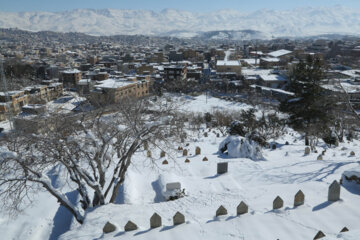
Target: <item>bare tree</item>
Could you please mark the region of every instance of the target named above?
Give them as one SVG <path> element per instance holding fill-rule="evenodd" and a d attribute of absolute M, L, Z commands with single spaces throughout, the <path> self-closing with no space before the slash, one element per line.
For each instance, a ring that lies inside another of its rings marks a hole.
<path fill-rule="evenodd" d="M 14 210 L 19 209 L 22 202 L 38 190 L 37 186 L 41 186 L 48 192 L 57 199 L 59 203 L 70 211 L 78 222 L 82 223 L 84 219 L 84 210 L 96 206 L 115 202 L 120 187 L 124 182 L 126 172 L 130 165 L 134 154 L 138 151 L 145 142 L 151 143 L 156 146 L 164 142 L 173 128 L 168 125 L 175 121 L 176 116 L 173 106 L 157 103 L 152 105 L 150 101 L 132 99 L 121 103 L 82 115 L 72 116 L 55 116 L 50 119 L 52 123 L 43 129 L 40 134 L 30 134 L 18 132 L 10 135 L 1 141 L 0 162 L 0 197 L 8 201 L 2 201 L 7 209 Z M 53 166 L 61 166 L 65 171 L 70 188 L 78 191 L 81 198 L 81 208 L 70 202 L 65 193 L 54 187 L 47 173 Z"/>

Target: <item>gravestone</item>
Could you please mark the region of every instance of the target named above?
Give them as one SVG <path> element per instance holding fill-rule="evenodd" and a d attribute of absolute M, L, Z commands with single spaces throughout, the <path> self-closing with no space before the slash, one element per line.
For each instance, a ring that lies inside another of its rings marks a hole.
<path fill-rule="evenodd" d="M 147 153 L 147 157 L 150 158 L 152 157 L 152 155 L 151 151 L 148 150 Z"/>
<path fill-rule="evenodd" d="M 190 161 L 191 160 L 187 159 L 186 158 L 185 163 L 190 163 Z"/>
<path fill-rule="evenodd" d="M 183 149 L 180 145 L 178 148 L 179 151 L 182 151 Z"/>
<path fill-rule="evenodd" d="M 340 233 L 344 232 L 348 232 L 350 230 L 346 227 L 344 227 L 340 232 Z"/>
<path fill-rule="evenodd" d="M 176 225 L 182 224 L 185 223 L 185 218 L 183 214 L 179 212 L 177 212 L 173 217 L 173 224 Z"/>
<path fill-rule="evenodd" d="M 216 216 L 225 215 L 229 214 L 228 213 L 226 208 L 225 207 L 221 205 L 217 210 L 216 212 Z"/>
<path fill-rule="evenodd" d="M 191 144 L 187 143 L 186 146 L 189 146 Z"/>
<path fill-rule="evenodd" d="M 144 141 L 143 145 L 144 143 L 144 150 L 148 150 L 148 146 L 149 148 L 148 143 L 147 141 Z"/>
<path fill-rule="evenodd" d="M 166 153 L 163 151 L 161 151 L 160 157 L 163 158 L 161 157 L 165 157 Z"/>
<path fill-rule="evenodd" d="M 200 155 L 201 154 L 201 150 L 200 147 L 196 147 L 195 154 L 196 155 Z"/>
<path fill-rule="evenodd" d="M 162 225 L 162 221 L 161 216 L 160 216 L 156 213 L 154 213 L 150 219 L 150 228 L 156 228 L 161 226 Z"/>
<path fill-rule="evenodd" d="M 181 183 L 179 182 L 174 182 L 172 183 L 167 183 L 166 186 L 166 191 L 181 190 Z"/>
<path fill-rule="evenodd" d="M 104 226 L 103 228 L 103 232 L 106 233 L 114 232 L 116 230 L 116 226 L 108 221 Z"/>
<path fill-rule="evenodd" d="M 204 157 L 202 161 L 208 161 L 208 158 L 206 157 Z"/>
<path fill-rule="evenodd" d="M 223 174 L 227 172 L 228 170 L 228 162 L 221 162 L 223 163 L 218 163 L 217 166 L 217 174 Z"/>
<path fill-rule="evenodd" d="M 275 209 L 279 209 L 283 207 L 284 202 L 283 201 L 278 195 L 274 200 L 273 203 L 273 207 L 274 211 Z"/>
<path fill-rule="evenodd" d="M 219 138 L 220 136 L 219 132 L 218 134 L 217 132 L 216 137 Z"/>
<path fill-rule="evenodd" d="M 208 137 L 208 133 L 206 131 L 204 134 L 204 137 Z"/>
<path fill-rule="evenodd" d="M 336 201 L 340 200 L 340 185 L 336 180 L 329 186 L 328 195 L 328 201 Z"/>
<path fill-rule="evenodd" d="M 317 158 L 317 160 L 323 160 L 322 154 L 320 154 Z"/>
<path fill-rule="evenodd" d="M 241 215 L 247 213 L 248 213 L 248 207 L 242 200 L 241 202 L 237 207 L 237 215 Z"/>
<path fill-rule="evenodd" d="M 187 156 L 188 155 L 188 151 L 189 150 L 185 149 L 183 151 L 183 156 Z"/>
<path fill-rule="evenodd" d="M 305 155 L 309 155 L 310 153 L 310 149 L 311 148 L 307 147 L 305 149 Z"/>
<path fill-rule="evenodd" d="M 325 237 L 325 234 L 321 231 L 320 231 L 315 235 L 314 240 L 319 239 Z"/>
<path fill-rule="evenodd" d="M 185 141 L 185 139 L 183 138 L 181 138 L 181 143 L 184 143 Z"/>
<path fill-rule="evenodd" d="M 163 165 L 167 165 L 168 163 L 167 159 L 166 161 L 165 159 L 162 163 Z"/>
<path fill-rule="evenodd" d="M 353 151 L 351 151 L 350 154 L 350 156 L 355 156 L 355 152 Z"/>
<path fill-rule="evenodd" d="M 294 198 L 294 207 L 296 207 L 304 204 L 305 196 L 304 194 L 300 189 L 296 194 Z"/>
<path fill-rule="evenodd" d="M 287 141 L 286 140 L 285 145 L 289 145 L 289 142 Z"/>
<path fill-rule="evenodd" d="M 125 231 L 132 231 L 138 229 L 137 225 L 134 223 L 130 221 L 128 221 L 124 228 Z"/>
<path fill-rule="evenodd" d="M 277 146 L 276 148 L 276 144 L 273 144 L 272 146 L 272 150 L 276 150 Z"/>

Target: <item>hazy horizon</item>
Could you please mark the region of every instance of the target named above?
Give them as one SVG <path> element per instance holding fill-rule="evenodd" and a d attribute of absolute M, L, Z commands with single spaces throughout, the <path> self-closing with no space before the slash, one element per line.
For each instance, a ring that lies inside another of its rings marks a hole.
<path fill-rule="evenodd" d="M 97 1 L 91 0 L 87 1 L 81 0 L 74 1 L 66 0 L 59 2 L 51 2 L 43 0 L 36 0 L 32 1 L 20 0 L 14 1 L 0 0 L 1 8 L 0 12 L 55 12 L 72 11 L 78 9 L 90 9 L 99 10 L 106 9 L 129 10 L 150 10 L 156 12 L 160 12 L 165 9 L 174 9 L 178 10 L 202 13 L 203 12 L 211 12 L 228 9 L 246 12 L 251 12 L 264 9 L 271 10 L 291 10 L 299 8 L 305 8 L 309 7 L 316 8 L 342 7 L 353 8 L 360 8 L 360 1 L 354 0 L 299 0 L 295 1 L 275 0 L 270 2 L 265 0 L 254 0 L 250 2 L 241 0 L 229 0 L 225 1 L 203 0 L 192 1 L 188 0 L 178 1 L 152 0 L 153 1 L 139 0 L 126 1 L 122 0 L 118 1 L 109 0 Z"/>

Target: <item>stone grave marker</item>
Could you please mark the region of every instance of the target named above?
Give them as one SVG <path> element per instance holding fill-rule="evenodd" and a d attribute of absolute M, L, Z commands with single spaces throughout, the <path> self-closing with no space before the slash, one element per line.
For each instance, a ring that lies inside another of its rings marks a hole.
<path fill-rule="evenodd" d="M 124 228 L 126 232 L 127 231 L 132 231 L 138 229 L 137 225 L 134 223 L 130 221 L 128 221 Z"/>
<path fill-rule="evenodd" d="M 160 157 L 163 158 L 161 157 L 165 157 L 166 153 L 163 151 L 161 151 Z"/>
<path fill-rule="evenodd" d="M 109 221 L 107 222 L 106 223 L 103 228 L 103 232 L 106 233 L 114 232 L 116 230 L 116 226 L 110 222 Z"/>
<path fill-rule="evenodd" d="M 247 204 L 245 204 L 242 200 L 241 202 L 237 207 L 237 215 L 241 215 L 247 213 L 248 213 L 248 208 Z"/>
<path fill-rule="evenodd" d="M 204 137 L 208 137 L 208 133 L 206 131 L 204 134 Z"/>
<path fill-rule="evenodd" d="M 144 150 L 148 150 L 148 148 L 149 146 L 147 141 L 145 141 L 143 142 L 144 148 Z"/>
<path fill-rule="evenodd" d="M 340 200 L 340 190 L 341 188 L 339 183 L 335 180 L 334 180 L 332 184 L 329 186 L 328 195 L 328 201 L 336 201 Z"/>
<path fill-rule="evenodd" d="M 317 160 L 323 160 L 323 157 L 322 156 L 324 155 L 320 154 L 317 158 Z"/>
<path fill-rule="evenodd" d="M 344 232 L 348 232 L 350 230 L 346 227 L 344 227 L 340 232 L 340 233 Z"/>
<path fill-rule="evenodd" d="M 280 199 L 282 198 L 278 196 L 274 199 L 273 204 L 273 208 L 274 210 L 282 208 L 284 203 L 282 199 Z"/>
<path fill-rule="evenodd" d="M 189 150 L 185 149 L 183 151 L 183 156 L 187 156 L 188 155 L 188 151 Z"/>
<path fill-rule="evenodd" d="M 200 147 L 196 147 L 195 154 L 196 155 L 200 155 L 201 154 L 201 150 Z"/>
<path fill-rule="evenodd" d="M 217 166 L 217 174 L 223 174 L 227 172 L 228 170 L 228 162 L 221 162 L 223 163 L 218 163 Z"/>
<path fill-rule="evenodd" d="M 163 165 L 167 165 L 168 163 L 167 159 L 166 161 L 165 159 L 162 163 Z"/>
<path fill-rule="evenodd" d="M 315 235 L 314 240 L 319 239 L 325 237 L 325 234 L 321 231 L 320 231 Z"/>
<path fill-rule="evenodd" d="M 150 158 L 152 157 L 152 152 L 148 150 L 147 153 L 147 157 Z"/>
<path fill-rule="evenodd" d="M 227 209 L 223 206 L 222 205 L 217 209 L 216 214 L 216 216 L 227 215 L 228 214 Z"/>
<path fill-rule="evenodd" d="M 183 214 L 179 212 L 177 212 L 173 217 L 173 224 L 176 225 L 182 224 L 185 223 L 185 218 Z"/>
<path fill-rule="evenodd" d="M 304 204 L 305 196 L 304 194 L 300 189 L 296 194 L 294 198 L 294 207 L 296 207 Z"/>
<path fill-rule="evenodd" d="M 202 161 L 208 161 L 208 158 L 206 157 L 204 157 Z"/>
<path fill-rule="evenodd" d="M 307 147 L 305 149 L 305 155 L 309 155 L 310 153 L 310 149 L 311 148 Z"/>
<path fill-rule="evenodd" d="M 162 221 L 161 216 L 160 216 L 156 213 L 154 213 L 150 219 L 150 228 L 156 228 L 161 226 L 162 225 Z"/>
<path fill-rule="evenodd" d="M 185 163 L 190 163 L 190 161 L 191 160 L 187 159 L 186 158 Z"/>

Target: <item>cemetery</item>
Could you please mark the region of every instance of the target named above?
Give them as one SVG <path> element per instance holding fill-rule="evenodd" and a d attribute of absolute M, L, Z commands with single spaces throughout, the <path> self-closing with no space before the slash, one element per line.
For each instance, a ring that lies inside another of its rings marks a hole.
<path fill-rule="evenodd" d="M 269 141 L 269 145 L 262 147 L 243 137 L 225 135 L 215 128 L 204 128 L 199 131 L 189 131 L 171 147 L 158 148 L 149 143 L 134 155 L 134 159 L 127 172 L 126 179 L 121 189 L 121 194 L 114 204 L 108 204 L 87 213 L 85 223 L 78 227 L 74 227 L 61 236 L 60 240 L 68 240 L 75 236 L 80 240 L 97 239 L 145 239 L 149 240 L 166 239 L 181 240 L 191 235 L 191 239 L 233 239 L 248 240 L 299 239 L 354 240 L 360 233 L 358 222 L 360 218 L 360 208 L 354 207 L 360 205 L 359 162 L 360 141 L 342 142 L 337 146 L 328 147 L 321 143 L 314 148 L 305 145 L 303 136 L 289 128 L 283 136 Z M 220 150 L 227 146 L 225 151 Z"/>

